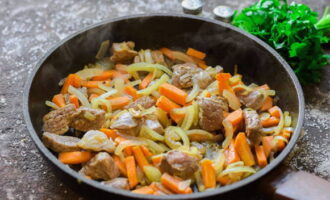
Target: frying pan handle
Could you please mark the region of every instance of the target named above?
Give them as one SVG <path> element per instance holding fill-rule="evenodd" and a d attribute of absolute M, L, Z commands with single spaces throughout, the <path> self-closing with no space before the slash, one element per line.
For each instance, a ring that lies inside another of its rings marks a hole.
<path fill-rule="evenodd" d="M 307 172 L 293 170 L 293 169 L 283 165 L 281 165 L 268 175 L 262 178 L 258 184 L 258 188 L 259 192 L 266 196 L 268 200 L 269 199 L 284 200 L 292 200 L 290 199 L 299 200 L 330 200 L 330 182 L 316 176 Z"/>

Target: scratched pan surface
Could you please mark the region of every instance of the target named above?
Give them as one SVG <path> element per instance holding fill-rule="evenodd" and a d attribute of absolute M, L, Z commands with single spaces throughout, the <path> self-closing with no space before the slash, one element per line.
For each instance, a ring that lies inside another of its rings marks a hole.
<path fill-rule="evenodd" d="M 152 15 L 141 15 L 112 19 L 87 28 L 67 38 L 50 50 L 39 62 L 27 81 L 24 96 L 24 116 L 31 136 L 40 151 L 53 165 L 55 173 L 62 177 L 62 180 L 83 193 L 95 195 L 99 197 L 125 197 L 145 199 L 153 199 L 155 196 L 140 195 L 102 185 L 97 182 L 80 176 L 77 172 L 62 164 L 58 161 L 55 155 L 44 146 L 40 138 L 42 133 L 42 117 L 49 111 L 44 102 L 59 92 L 58 82 L 69 74 L 78 71 L 86 64 L 94 62 L 95 56 L 101 42 L 105 40 L 117 42 L 130 40 L 136 42 L 136 49 L 145 48 L 154 48 L 167 47 L 181 49 L 192 47 L 207 53 L 206 62 L 212 66 L 219 64 L 223 66 L 226 71 L 233 72 L 233 67 L 236 63 L 239 68 L 238 72 L 243 75 L 245 81 L 260 84 L 267 83 L 272 89 L 276 90 L 279 97 L 279 106 L 292 113 L 295 130 L 286 148 L 266 167 L 255 174 L 239 182 L 223 187 L 205 192 L 186 195 L 173 195 L 157 197 L 157 199 L 199 199 L 221 194 L 237 189 L 250 183 L 265 175 L 277 166 L 289 154 L 296 142 L 302 127 L 304 111 L 304 99 L 300 84 L 290 67 L 276 51 L 258 39 L 245 32 L 224 23 L 208 19 L 188 15 L 170 14 L 154 14 Z"/>

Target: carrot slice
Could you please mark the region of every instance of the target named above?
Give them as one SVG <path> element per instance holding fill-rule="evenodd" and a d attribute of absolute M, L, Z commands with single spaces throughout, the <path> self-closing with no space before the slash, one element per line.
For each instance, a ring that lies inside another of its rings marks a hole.
<path fill-rule="evenodd" d="M 57 94 L 56 96 L 55 94 L 52 100 L 52 102 L 56 104 L 56 105 L 60 107 L 64 107 L 66 105 L 65 100 L 63 94 Z"/>
<path fill-rule="evenodd" d="M 265 152 L 263 146 L 256 145 L 255 148 L 256 155 L 258 164 L 260 168 L 264 168 L 267 164 L 267 158 L 265 154 Z"/>
<path fill-rule="evenodd" d="M 116 72 L 117 71 L 111 70 L 106 70 L 108 71 L 103 71 L 100 75 L 96 76 L 95 76 L 90 80 L 97 81 L 102 81 L 107 80 L 113 77 Z"/>
<path fill-rule="evenodd" d="M 174 120 L 177 124 L 181 123 L 182 119 L 183 120 L 185 116 L 185 114 L 178 113 L 170 112 L 170 116 L 172 120 Z"/>
<path fill-rule="evenodd" d="M 192 48 L 188 48 L 186 52 L 187 55 L 203 60 L 206 56 L 206 54 L 202 52 Z"/>
<path fill-rule="evenodd" d="M 139 94 L 138 96 L 137 91 L 133 86 L 130 85 L 127 85 L 126 87 L 125 85 L 124 92 L 133 97 L 134 101 L 135 100 L 139 98 Z"/>
<path fill-rule="evenodd" d="M 263 146 L 266 158 L 268 158 L 273 147 L 272 148 L 272 144 L 273 136 L 266 136 L 262 137 L 262 146 Z"/>
<path fill-rule="evenodd" d="M 279 121 L 280 121 L 279 118 L 272 116 L 266 119 L 262 120 L 261 119 L 261 123 L 263 127 L 270 127 L 278 125 Z"/>
<path fill-rule="evenodd" d="M 131 189 L 135 187 L 138 183 L 137 171 L 134 157 L 133 156 L 129 156 L 125 158 L 125 162 L 127 174 L 128 179 L 129 183 L 129 185 Z"/>
<path fill-rule="evenodd" d="M 90 102 L 95 98 L 99 96 L 98 94 L 92 94 L 89 96 L 89 100 Z"/>
<path fill-rule="evenodd" d="M 153 72 L 150 72 L 142 81 L 139 86 L 139 89 L 144 89 L 151 83 L 153 76 Z"/>
<path fill-rule="evenodd" d="M 142 194 L 153 194 L 155 192 L 153 188 L 149 186 L 143 186 L 143 187 L 136 189 L 132 191 L 133 193 Z"/>
<path fill-rule="evenodd" d="M 162 97 L 159 97 L 156 103 L 156 106 L 169 113 L 172 109 L 179 108 L 181 107 L 166 97 L 164 96 L 160 96 Z"/>
<path fill-rule="evenodd" d="M 120 97 L 114 97 L 108 98 L 111 104 L 111 106 L 113 110 L 120 109 L 124 107 L 130 103 L 130 98 L 126 96 L 122 96 Z"/>
<path fill-rule="evenodd" d="M 235 148 L 244 164 L 248 166 L 252 166 L 256 164 L 255 163 L 254 157 L 251 151 L 249 144 L 248 144 L 246 136 L 244 132 L 241 132 L 236 136 L 235 141 Z"/>
<path fill-rule="evenodd" d="M 119 157 L 115 155 L 111 156 L 113 157 L 114 161 L 122 175 L 126 176 L 127 178 L 127 171 L 125 163 L 121 161 L 120 157 Z"/>
<path fill-rule="evenodd" d="M 187 194 L 192 193 L 192 189 L 188 186 L 189 187 L 184 188 L 181 186 L 182 180 L 180 178 L 172 176 L 167 173 L 164 173 L 161 177 L 161 183 L 168 189 L 175 193 L 180 194 Z"/>
<path fill-rule="evenodd" d="M 83 83 L 82 81 L 82 86 L 88 88 L 98 88 L 98 84 L 103 82 L 101 81 L 84 81 Z"/>
<path fill-rule="evenodd" d="M 167 48 L 161 48 L 160 51 L 166 56 L 172 60 L 176 59 L 175 58 L 173 54 L 172 50 L 171 50 Z"/>
<path fill-rule="evenodd" d="M 261 108 L 260 107 L 260 111 L 265 111 L 269 109 L 273 106 L 273 99 L 271 97 L 267 96 Z"/>
<path fill-rule="evenodd" d="M 228 175 L 224 175 L 226 176 L 221 176 L 217 178 L 218 182 L 220 182 L 221 185 L 226 185 L 230 184 L 231 180 Z"/>
<path fill-rule="evenodd" d="M 240 161 L 240 158 L 235 148 L 234 141 L 235 140 L 232 140 L 229 146 L 229 148 L 225 150 L 225 164 L 226 166 L 232 163 Z"/>
<path fill-rule="evenodd" d="M 92 154 L 91 152 L 83 151 L 75 151 L 71 152 L 63 152 L 59 153 L 58 157 L 59 161 L 60 161 L 65 164 L 79 164 L 84 163 L 88 161 L 92 158 Z"/>
<path fill-rule="evenodd" d="M 232 91 L 232 89 L 230 85 L 229 84 L 229 79 L 231 78 L 231 74 L 229 73 L 219 73 L 216 76 L 217 81 L 218 79 L 218 85 L 219 93 L 222 94 L 223 90 L 228 89 L 226 90 Z"/>
<path fill-rule="evenodd" d="M 184 91 L 180 89 L 173 85 L 166 83 L 163 84 L 159 86 L 159 90 L 160 94 L 164 95 L 165 96 L 176 103 L 183 105 L 185 105 L 188 94 Z"/>
<path fill-rule="evenodd" d="M 70 97 L 69 98 L 71 103 L 75 105 L 76 108 L 79 108 L 79 101 L 76 95 L 70 95 Z"/>
<path fill-rule="evenodd" d="M 105 128 L 101 128 L 100 131 L 104 133 L 109 137 L 107 138 L 112 138 L 110 139 L 115 140 L 119 135 L 115 132 L 117 131 Z"/>
<path fill-rule="evenodd" d="M 61 93 L 64 94 L 68 92 L 68 89 L 71 84 L 73 87 L 80 88 L 81 86 L 81 82 L 82 82 L 80 77 L 76 74 L 69 74 L 64 83 L 62 88 Z"/>
<path fill-rule="evenodd" d="M 140 146 L 142 151 L 144 155 L 144 156 L 149 157 L 153 156 L 153 153 L 151 152 L 150 151 L 148 148 L 143 145 L 141 146 Z"/>
<path fill-rule="evenodd" d="M 159 165 L 160 165 L 162 160 L 164 156 L 165 155 L 154 155 L 156 156 L 152 156 L 151 159 L 152 162 L 154 166 L 159 167 Z"/>
<path fill-rule="evenodd" d="M 228 116 L 224 119 L 227 120 L 230 122 L 231 122 L 232 125 L 235 126 L 239 125 L 243 120 L 243 111 L 240 109 L 239 109 L 235 111 L 228 114 Z"/>
<path fill-rule="evenodd" d="M 203 181 L 205 188 L 215 188 L 216 184 L 216 175 L 215 170 L 212 165 L 214 163 L 211 160 L 205 159 L 201 161 L 202 175 Z"/>
<path fill-rule="evenodd" d="M 135 146 L 131 148 L 133 149 L 132 150 L 135 158 L 137 162 L 137 163 L 141 169 L 144 169 L 145 166 L 149 166 L 150 165 L 148 161 L 144 155 L 140 147 L 141 146 Z"/>
<path fill-rule="evenodd" d="M 272 108 L 268 109 L 268 111 L 271 115 L 272 116 L 278 118 L 282 117 L 280 115 L 280 108 L 277 106 L 273 106 L 275 107 L 270 107 Z"/>

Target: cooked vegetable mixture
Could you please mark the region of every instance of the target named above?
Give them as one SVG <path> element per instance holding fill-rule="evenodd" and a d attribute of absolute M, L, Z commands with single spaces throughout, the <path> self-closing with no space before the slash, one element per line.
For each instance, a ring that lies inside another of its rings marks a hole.
<path fill-rule="evenodd" d="M 57 154 L 60 162 L 78 170 L 81 175 L 111 187 L 129 190 L 134 193 L 155 195 L 186 194 L 201 192 L 231 184 L 251 175 L 263 168 L 285 147 L 293 131 L 290 115 L 276 105 L 275 91 L 270 89 L 268 85 L 245 84 L 240 74 L 225 73 L 220 66 L 209 67 L 204 61 L 206 54 L 190 47 L 185 52 L 162 48 L 158 50 L 144 49 L 136 52 L 134 42 L 113 43 L 110 49 L 110 41 L 104 41 L 96 56 L 96 63 L 87 65 L 81 70 L 68 76 L 58 84 L 62 87 L 60 93 L 55 95 L 52 100 L 45 103 L 52 109 L 43 119 L 43 143 Z"/>

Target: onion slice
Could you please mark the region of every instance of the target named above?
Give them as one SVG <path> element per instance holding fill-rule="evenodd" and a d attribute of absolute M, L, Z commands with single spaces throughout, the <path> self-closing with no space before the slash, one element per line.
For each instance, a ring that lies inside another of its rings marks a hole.
<path fill-rule="evenodd" d="M 68 92 L 71 94 L 76 95 L 80 102 L 81 102 L 82 106 L 84 106 L 90 108 L 91 106 L 87 98 L 82 92 L 70 85 L 68 89 Z"/>

